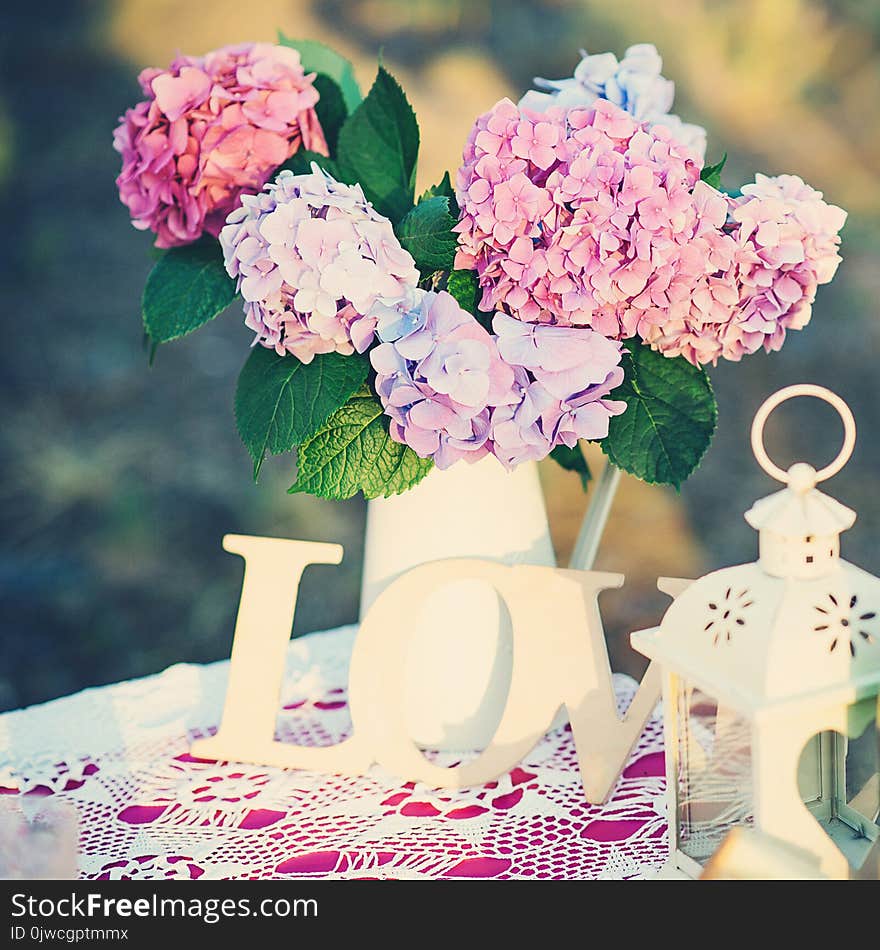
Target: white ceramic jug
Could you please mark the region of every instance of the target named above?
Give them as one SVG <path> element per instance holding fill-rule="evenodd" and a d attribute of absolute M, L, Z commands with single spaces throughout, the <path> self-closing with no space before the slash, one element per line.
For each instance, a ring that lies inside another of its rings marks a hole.
<path fill-rule="evenodd" d="M 441 558 L 474 557 L 504 562 L 556 566 L 536 463 L 525 463 L 509 473 L 491 456 L 472 464 L 460 463 L 445 471 L 433 470 L 421 483 L 401 495 L 369 501 L 361 601 L 361 617 L 376 597 L 398 575 L 416 565 Z M 481 749 L 487 745 L 500 721 L 509 686 L 512 662 L 511 622 L 495 590 L 480 581 L 461 581 L 437 590 L 412 619 L 413 629 L 407 664 L 407 724 L 410 735 L 420 747 L 450 751 Z"/>

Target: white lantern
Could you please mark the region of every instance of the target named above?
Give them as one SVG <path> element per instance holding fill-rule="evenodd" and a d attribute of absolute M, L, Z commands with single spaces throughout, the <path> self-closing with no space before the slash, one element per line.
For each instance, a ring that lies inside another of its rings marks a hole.
<path fill-rule="evenodd" d="M 813 854 L 825 876 L 851 878 L 876 858 L 880 816 L 880 773 L 876 727 L 877 696 L 880 691 L 880 580 L 839 558 L 839 535 L 854 523 L 856 513 L 816 489 L 815 485 L 837 473 L 849 459 L 856 439 L 852 413 L 840 397 L 819 386 L 801 385 L 781 390 L 763 404 L 752 425 L 752 446 L 760 466 L 787 487 L 757 502 L 744 517 L 759 533 L 759 561 L 716 571 L 690 584 L 672 603 L 658 628 L 633 633 L 633 647 L 663 667 L 669 822 L 671 853 L 666 875 L 696 877 L 728 832 L 737 826 L 751 826 Z M 771 461 L 763 446 L 763 427 L 770 412 L 784 400 L 801 395 L 821 398 L 836 408 L 844 422 L 845 440 L 838 458 L 820 472 L 801 462 L 784 472 Z"/>

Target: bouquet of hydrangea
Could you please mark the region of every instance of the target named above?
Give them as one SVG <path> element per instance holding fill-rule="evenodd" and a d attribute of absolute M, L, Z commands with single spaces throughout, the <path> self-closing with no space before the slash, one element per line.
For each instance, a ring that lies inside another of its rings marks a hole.
<path fill-rule="evenodd" d="M 806 326 L 818 286 L 834 276 L 844 212 L 794 175 L 762 176 L 732 192 L 721 188 L 722 162 L 705 164 L 706 133 L 671 113 L 674 89 L 653 46 L 635 45 L 623 57 L 584 54 L 572 79 L 541 81 L 516 104 L 505 98 L 474 122 L 459 169 L 417 198 L 414 187 L 419 141 L 417 120 L 398 82 L 382 66 L 364 98 L 348 62 L 319 43 L 281 39 L 279 45 L 249 44 L 176 60 L 168 70 L 146 69 L 139 78 L 146 99 L 124 114 L 114 138 L 124 164 L 116 184 L 136 227 L 151 230 L 162 253 L 148 279 L 143 298 L 144 326 L 153 348 L 198 329 L 239 297 L 255 342 L 238 381 L 234 408 L 239 433 L 253 459 L 255 478 L 266 456 L 297 450 L 297 476 L 291 490 L 333 498 L 386 496 L 409 489 L 431 470 L 492 455 L 506 468 L 548 456 L 587 478 L 578 440 L 596 441 L 614 464 L 648 481 L 679 486 L 697 466 L 712 438 L 718 413 L 705 365 L 781 348 L 788 330 Z"/>

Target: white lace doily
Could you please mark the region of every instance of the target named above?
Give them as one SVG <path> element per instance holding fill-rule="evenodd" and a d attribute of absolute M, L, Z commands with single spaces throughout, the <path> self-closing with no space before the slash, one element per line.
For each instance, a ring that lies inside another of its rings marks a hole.
<path fill-rule="evenodd" d="M 439 791 L 400 781 L 378 768 L 358 778 L 196 760 L 187 755 L 191 740 L 212 733 L 222 713 L 228 662 L 206 665 L 176 665 L 155 676 L 95 689 L 0 717 L 0 791 L 25 805 L 50 794 L 75 806 L 79 815 L 79 876 L 85 879 L 363 877 L 398 878 L 473 877 L 518 878 L 639 878 L 660 868 L 667 856 L 662 725 L 657 717 L 651 719 L 609 801 L 600 807 L 587 804 L 579 779 L 573 742 L 568 727 L 549 733 L 518 767 L 494 783 L 463 791 Z M 355 627 L 347 627 L 291 641 L 278 722 L 278 738 L 306 745 L 324 745 L 342 740 L 351 728 L 346 701 L 347 668 Z M 620 709 L 627 707 L 636 686 L 629 677 L 614 675 Z"/>

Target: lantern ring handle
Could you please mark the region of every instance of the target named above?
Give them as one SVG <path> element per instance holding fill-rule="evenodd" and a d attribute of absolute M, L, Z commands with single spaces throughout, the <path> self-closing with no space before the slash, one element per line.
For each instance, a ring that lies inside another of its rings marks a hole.
<path fill-rule="evenodd" d="M 796 384 L 781 389 L 767 398 L 757 411 L 751 427 L 751 446 L 757 461 L 767 474 L 779 481 L 788 484 L 791 480 L 790 474 L 775 464 L 770 458 L 764 446 L 763 433 L 767 419 L 774 409 L 784 402 L 795 397 L 806 396 L 820 399 L 831 405 L 839 414 L 844 426 L 844 439 L 842 447 L 834 460 L 815 474 L 815 482 L 827 480 L 839 472 L 849 460 L 854 448 L 856 436 L 856 423 L 851 409 L 841 397 L 827 388 L 813 384 Z"/>

